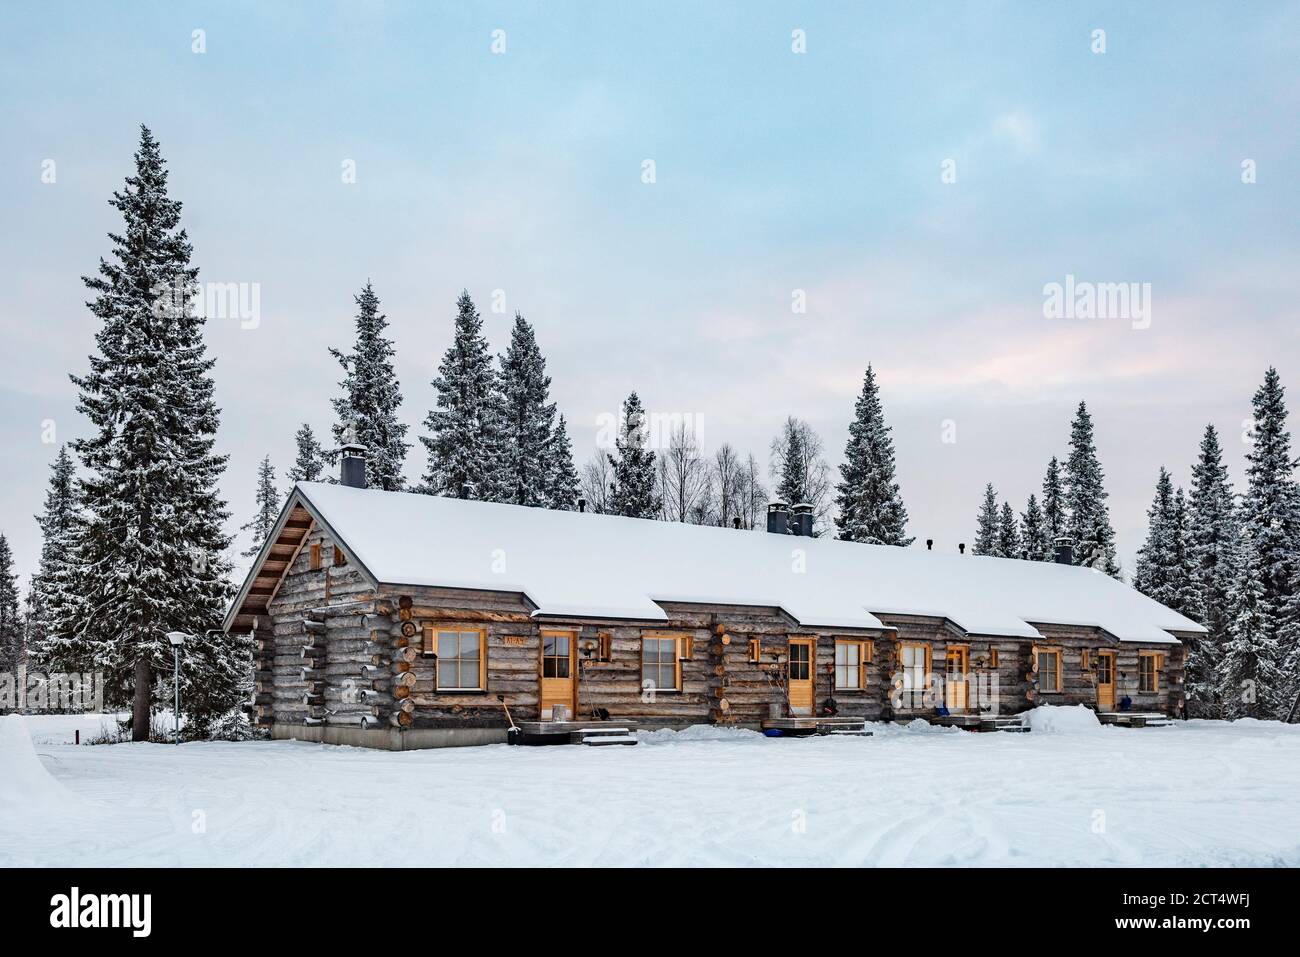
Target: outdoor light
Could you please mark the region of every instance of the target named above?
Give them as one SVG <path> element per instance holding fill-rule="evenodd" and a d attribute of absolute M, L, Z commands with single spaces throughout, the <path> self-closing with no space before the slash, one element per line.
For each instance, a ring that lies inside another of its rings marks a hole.
<path fill-rule="evenodd" d="M 179 659 L 182 646 L 187 638 L 193 637 L 185 633 L 177 631 L 168 632 L 166 636 L 174 650 L 174 744 L 179 746 Z"/>

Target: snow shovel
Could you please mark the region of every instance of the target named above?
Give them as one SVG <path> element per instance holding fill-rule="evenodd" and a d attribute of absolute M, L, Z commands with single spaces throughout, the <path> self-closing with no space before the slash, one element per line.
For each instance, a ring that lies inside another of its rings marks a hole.
<path fill-rule="evenodd" d="M 505 695 L 498 695 L 498 701 L 502 703 L 509 726 L 507 734 L 507 745 L 517 745 L 521 744 L 522 734 L 522 730 L 516 726 L 510 714 L 508 706 L 505 702 Z"/>

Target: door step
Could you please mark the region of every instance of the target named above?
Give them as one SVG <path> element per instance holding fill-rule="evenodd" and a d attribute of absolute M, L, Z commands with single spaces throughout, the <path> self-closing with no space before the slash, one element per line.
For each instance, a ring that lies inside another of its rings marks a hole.
<path fill-rule="evenodd" d="M 584 728 L 570 732 L 569 739 L 570 743 L 591 746 L 620 745 L 634 745 L 638 743 L 636 736 L 625 728 Z"/>

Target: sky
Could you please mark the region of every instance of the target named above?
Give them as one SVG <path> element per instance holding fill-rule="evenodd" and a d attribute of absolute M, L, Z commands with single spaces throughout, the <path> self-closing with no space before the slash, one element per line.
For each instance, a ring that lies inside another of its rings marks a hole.
<path fill-rule="evenodd" d="M 1300 405 L 1300 4 L 1091 3 L 1088 10 L 1040 3 L 201 3 L 7 4 L 0 10 L 0 439 L 4 444 L 0 521 L 24 577 L 35 567 L 40 541 L 35 521 L 58 444 L 85 434 L 69 373 L 85 372 L 96 326 L 80 277 L 93 272 L 120 220 L 106 202 L 128 174 L 142 123 L 159 138 L 202 280 L 258 290 L 257 316 L 209 320 L 232 533 L 251 516 L 257 462 L 268 453 L 283 477 L 302 421 L 327 435 L 341 371 L 326 350 L 350 345 L 356 292 L 372 280 L 391 325 L 411 442 L 407 476 L 424 472 L 421 428 L 462 287 L 478 302 L 493 351 L 505 351 L 515 309 L 532 321 L 581 465 L 629 390 L 637 389 L 651 414 L 690 417 L 707 451 L 726 441 L 767 461 L 770 440 L 788 414 L 811 422 L 837 467 L 867 363 L 877 371 L 911 533 L 945 551 L 971 539 L 985 482 L 1021 510 L 1053 454 L 1065 458 L 1073 409 L 1083 399 L 1093 414 L 1121 560 L 1130 571 L 1160 466 L 1185 485 L 1206 423 L 1217 426 L 1240 487 L 1251 396 L 1272 363 Z M 1103 317 L 1050 314 L 1045 286 L 1131 282 L 1148 309 Z"/>

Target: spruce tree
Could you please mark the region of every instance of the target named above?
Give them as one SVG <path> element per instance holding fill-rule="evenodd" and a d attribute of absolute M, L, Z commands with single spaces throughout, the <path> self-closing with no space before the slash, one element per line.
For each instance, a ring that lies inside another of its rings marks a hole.
<path fill-rule="evenodd" d="M 549 459 L 547 463 L 546 503 L 549 508 L 560 510 L 572 510 L 576 508 L 580 482 L 573 459 L 572 445 L 567 430 L 567 424 L 564 415 L 559 415 L 549 446 Z"/>
<path fill-rule="evenodd" d="M 1246 717 L 1265 719 L 1274 717 L 1288 704 L 1282 691 L 1284 683 L 1279 664 L 1281 657 L 1270 619 L 1262 558 L 1265 552 L 1253 539 L 1254 526 L 1248 522 L 1242 529 L 1241 558 L 1233 582 L 1231 593 L 1232 614 L 1220 669 L 1219 691 L 1223 716 L 1230 719 Z"/>
<path fill-rule="evenodd" d="M 1138 549 L 1132 586 L 1147 596 L 1170 607 L 1174 607 L 1175 591 L 1176 538 L 1174 508 L 1174 492 L 1171 478 L 1166 468 L 1160 467 L 1154 498 L 1148 510 L 1148 531 L 1144 544 Z"/>
<path fill-rule="evenodd" d="M 1174 494 L 1172 519 L 1173 553 L 1173 565 L 1170 584 L 1171 608 L 1199 623 L 1203 615 L 1195 580 L 1195 567 L 1191 547 L 1190 508 L 1183 488 L 1179 485 Z"/>
<path fill-rule="evenodd" d="M 549 400 L 550 378 L 545 371 L 545 361 L 537 345 L 533 327 L 516 311 L 509 349 L 500 358 L 500 373 L 497 380 L 500 393 L 502 456 L 498 500 L 512 504 L 531 506 L 547 506 L 552 504 L 552 483 L 558 463 L 553 451 L 556 426 L 556 405 Z"/>
<path fill-rule="evenodd" d="M 1024 511 L 1021 516 L 1021 530 L 1022 546 L 1029 560 L 1034 561 L 1052 561 L 1054 556 L 1053 545 L 1048 536 L 1046 522 L 1036 496 L 1031 493 Z"/>
<path fill-rule="evenodd" d="M 1207 628 L 1208 634 L 1187 640 L 1185 681 L 1189 715 L 1196 717 L 1218 717 L 1219 669 L 1231 619 L 1230 597 L 1232 590 L 1237 538 L 1237 517 L 1234 497 L 1216 429 L 1207 425 L 1200 444 L 1197 462 L 1193 465 L 1189 509 L 1189 539 L 1187 544 L 1196 594 L 1195 606 L 1200 614 L 1192 616 Z"/>
<path fill-rule="evenodd" d="M 838 507 L 836 522 L 841 540 L 887 545 L 908 546 L 914 539 L 905 535 L 907 515 L 895 477 L 895 459 L 890 427 L 886 425 L 873 370 L 869 364 L 861 393 L 856 403 L 854 420 L 850 423 L 844 463 L 840 466 L 841 481 L 837 486 L 836 503 Z"/>
<path fill-rule="evenodd" d="M 1042 504 L 1045 534 L 1054 551 L 1057 538 L 1067 534 L 1064 489 L 1057 457 L 1053 456 L 1048 465 L 1042 488 L 1043 497 Z"/>
<path fill-rule="evenodd" d="M 52 465 L 43 511 L 36 519 L 43 536 L 38 566 L 29 586 L 28 653 L 35 661 L 43 662 L 46 655 L 56 650 L 48 646 L 54 639 L 50 622 L 75 619 L 76 613 L 72 609 L 76 601 L 70 561 L 77 534 L 78 510 L 76 495 L 75 466 L 66 446 L 61 446 Z"/>
<path fill-rule="evenodd" d="M 421 491 L 446 497 L 495 501 L 502 496 L 499 477 L 502 471 L 501 401 L 488 344 L 482 333 L 482 321 L 467 291 L 463 291 L 458 299 L 453 342 L 444 356 L 432 384 L 436 394 L 435 408 L 428 413 L 424 425 L 429 434 L 419 437 L 429 456 Z"/>
<path fill-rule="evenodd" d="M 811 504 L 814 518 L 814 536 L 819 536 L 827 523 L 831 500 L 831 486 L 828 466 L 824 458 L 822 440 L 808 423 L 793 416 L 788 416 L 770 446 L 771 456 L 770 472 L 776 483 L 775 495 L 788 505 Z"/>
<path fill-rule="evenodd" d="M 354 427 L 357 441 L 366 447 L 366 482 L 369 487 L 387 490 L 401 490 L 406 486 L 402 471 L 409 444 L 404 441 L 407 425 L 398 419 L 397 412 L 402 400 L 399 383 L 394 370 L 395 349 L 391 340 L 384 335 L 388 323 L 371 284 L 368 280 L 360 294 L 354 297 L 358 310 L 355 321 L 355 341 L 350 354 L 331 347 L 330 352 L 344 369 L 345 377 L 339 384 L 342 394 L 331 401 L 338 419 L 331 430 L 336 447 L 342 446 L 345 430 Z"/>
<path fill-rule="evenodd" d="M 1240 566 L 1251 565 L 1259 572 L 1258 597 L 1238 586 L 1237 600 L 1250 602 L 1250 608 L 1233 607 L 1234 622 L 1258 617 L 1263 637 L 1252 645 L 1261 653 L 1272 657 L 1256 666 L 1262 682 L 1266 679 L 1280 683 L 1259 693 L 1276 707 L 1275 717 L 1282 717 L 1296 679 L 1284 672 L 1294 650 L 1282 643 L 1292 639 L 1288 622 L 1299 570 L 1300 505 L 1292 472 L 1295 463 L 1291 455 L 1284 391 L 1275 368 L 1269 367 L 1264 382 L 1253 396 L 1253 444 L 1247 455 L 1247 486 L 1241 505 L 1241 546 L 1252 553 L 1238 556 Z"/>
<path fill-rule="evenodd" d="M 325 469 L 325 458 L 324 453 L 309 424 L 303 423 L 295 435 L 296 453 L 295 464 L 288 474 L 289 481 L 294 484 L 301 482 L 313 482 L 321 480 Z"/>
<path fill-rule="evenodd" d="M 275 473 L 268 454 L 259 464 L 255 500 L 256 506 L 253 518 L 239 530 L 252 532 L 252 540 L 248 549 L 241 553 L 245 557 L 253 557 L 258 554 L 267 538 L 274 528 L 281 506 L 280 495 L 275 484 Z"/>
<path fill-rule="evenodd" d="M 998 554 L 999 542 L 999 512 L 996 492 L 992 484 L 987 483 L 977 518 L 977 530 L 972 549 L 973 554 L 979 556 L 994 556 Z"/>
<path fill-rule="evenodd" d="M 134 739 L 147 739 L 155 672 L 171 668 L 172 651 L 165 634 L 179 630 L 197 636 L 186 646 L 183 696 L 192 726 L 201 733 L 214 716 L 236 705 L 252 654 L 249 636 L 224 636 L 218 629 L 229 595 L 225 524 L 228 514 L 217 490 L 227 457 L 213 453 L 219 413 L 213 398 L 212 360 L 205 355 L 202 319 L 191 306 L 198 270 L 190 264 L 191 247 L 180 221 L 181 204 L 167 196 L 167 173 L 155 138 L 143 126 L 133 174 L 110 202 L 124 218 L 124 230 L 110 235 L 113 257 L 100 260 L 98 275 L 83 280 L 96 296 L 89 308 L 101 322 L 87 375 L 71 377 L 80 391 L 78 408 L 89 420 L 93 434 L 72 444 L 86 470 L 78 488 L 85 521 L 79 527 L 72 561 L 82 614 L 52 624 L 70 647 L 89 648 L 116 692 L 131 688 Z"/>
<path fill-rule="evenodd" d="M 5 533 L 0 533 L 0 672 L 14 672 L 25 659 L 25 650 L 23 622 L 20 612 L 20 598 L 16 583 L 17 577 L 13 570 L 13 555 Z"/>
<path fill-rule="evenodd" d="M 655 455 L 646 448 L 645 411 L 635 390 L 623 404 L 619 433 L 615 440 L 617 454 L 608 456 L 613 473 L 606 508 L 612 514 L 641 518 L 655 518 L 660 512 L 663 503 L 656 494 Z"/>
<path fill-rule="evenodd" d="M 1120 571 L 1115 555 L 1114 534 L 1109 517 L 1103 471 L 1096 452 L 1093 423 L 1085 403 L 1080 401 L 1072 424 L 1069 456 L 1065 465 L 1064 486 L 1067 517 L 1066 533 L 1074 539 L 1076 563 L 1081 564 L 1094 561 L 1088 550 L 1094 546 L 1100 551 L 1094 566 L 1117 578 Z"/>
<path fill-rule="evenodd" d="M 1016 517 L 1013 509 L 1009 502 L 1003 502 L 998 520 L 997 539 L 997 553 L 1000 557 L 1009 558 L 1021 558 L 1021 539 Z"/>

